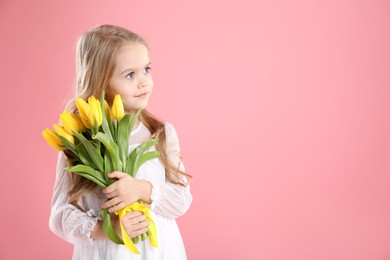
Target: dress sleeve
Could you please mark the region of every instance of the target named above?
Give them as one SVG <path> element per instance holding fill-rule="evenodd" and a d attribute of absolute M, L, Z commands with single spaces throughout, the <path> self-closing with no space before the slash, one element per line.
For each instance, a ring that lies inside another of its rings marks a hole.
<path fill-rule="evenodd" d="M 189 208 L 192 201 L 192 197 L 187 179 L 183 176 L 183 181 L 187 183 L 185 187 L 181 185 L 174 184 L 166 180 L 164 184 L 160 184 L 152 181 L 152 191 L 150 196 L 152 201 L 151 205 L 151 209 L 155 211 L 156 213 L 167 217 L 176 218 L 184 214 Z M 179 165 L 179 170 L 186 171 L 180 155 L 180 149 L 178 137 L 175 129 L 173 125 L 167 122 L 166 121 L 165 126 L 167 149 L 167 154 L 170 161 L 175 165 Z"/>
<path fill-rule="evenodd" d="M 64 168 L 66 165 L 66 157 L 63 152 L 59 152 L 57 161 L 56 176 L 51 204 L 51 212 L 49 220 L 49 227 L 52 232 L 59 237 L 72 244 L 94 244 L 94 240 L 89 235 L 97 223 L 98 219 L 93 209 L 86 212 L 80 210 L 73 205 L 68 203 L 69 193 L 68 193 L 71 182 L 69 174 Z"/>

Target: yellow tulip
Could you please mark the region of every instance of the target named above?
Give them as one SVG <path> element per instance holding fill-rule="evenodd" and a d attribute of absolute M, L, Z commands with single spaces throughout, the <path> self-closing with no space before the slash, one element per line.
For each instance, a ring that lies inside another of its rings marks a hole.
<path fill-rule="evenodd" d="M 55 149 L 59 151 L 60 151 L 64 150 L 62 141 L 58 137 L 51 129 L 47 128 L 46 129 L 42 131 L 42 135 L 49 145 L 53 147 Z"/>
<path fill-rule="evenodd" d="M 112 108 L 112 114 L 115 119 L 120 120 L 123 118 L 124 114 L 124 108 L 123 103 L 121 99 L 120 95 L 116 95 L 114 99 L 113 105 Z"/>
<path fill-rule="evenodd" d="M 73 136 L 68 134 L 62 127 L 56 124 L 53 125 L 53 126 L 57 134 L 65 138 L 66 139 L 70 142 L 74 144 L 74 138 Z"/>
<path fill-rule="evenodd" d="M 91 126 L 88 120 L 88 116 L 90 111 L 90 107 L 88 103 L 84 100 L 81 98 L 77 98 L 76 101 L 76 105 L 80 114 L 81 119 L 85 127 L 89 129 L 91 128 Z"/>
<path fill-rule="evenodd" d="M 102 113 L 100 105 L 100 101 L 97 100 L 94 96 L 90 96 L 88 99 L 89 108 L 90 108 L 88 116 L 89 119 L 92 127 L 95 127 L 95 120 L 96 120 L 98 128 L 102 123 Z"/>
<path fill-rule="evenodd" d="M 79 124 L 76 120 L 68 111 L 64 110 L 63 113 L 60 114 L 60 118 L 62 125 L 64 129 L 68 134 L 73 135 L 72 129 L 73 130 L 77 132 L 80 132 L 80 128 Z"/>
<path fill-rule="evenodd" d="M 72 117 L 77 123 L 79 127 L 79 132 L 83 132 L 86 128 L 82 121 L 81 117 L 77 115 L 74 113 L 71 114 Z"/>
<path fill-rule="evenodd" d="M 109 105 L 105 99 L 104 102 L 104 106 L 105 110 L 106 118 L 111 117 L 111 110 L 109 106 Z"/>

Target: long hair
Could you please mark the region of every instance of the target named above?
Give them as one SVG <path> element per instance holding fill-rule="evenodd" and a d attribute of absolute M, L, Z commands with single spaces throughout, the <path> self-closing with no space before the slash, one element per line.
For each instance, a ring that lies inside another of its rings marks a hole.
<path fill-rule="evenodd" d="M 78 39 L 76 50 L 76 71 L 77 77 L 75 97 L 68 101 L 65 109 L 71 113 L 78 113 L 75 100 L 79 97 L 85 100 L 92 95 L 99 99 L 108 86 L 114 70 L 115 62 L 114 62 L 120 48 L 126 44 L 142 44 L 149 49 L 147 42 L 140 35 L 121 27 L 113 25 L 101 25 L 86 32 Z M 172 183 L 185 186 L 189 185 L 179 177 L 185 176 L 190 180 L 191 176 L 179 169 L 181 161 L 178 166 L 173 165 L 168 158 L 166 147 L 166 136 L 163 122 L 143 108 L 139 116 L 139 120 L 147 127 L 151 134 L 151 138 L 156 138 L 159 140 L 155 147 L 161 153 L 159 158 L 165 169 L 166 179 Z M 72 185 L 69 191 L 69 202 L 80 208 L 76 201 L 80 198 L 96 188 L 96 184 L 73 173 L 68 173 L 71 174 Z M 107 102 L 112 106 L 112 101 L 107 99 Z"/>

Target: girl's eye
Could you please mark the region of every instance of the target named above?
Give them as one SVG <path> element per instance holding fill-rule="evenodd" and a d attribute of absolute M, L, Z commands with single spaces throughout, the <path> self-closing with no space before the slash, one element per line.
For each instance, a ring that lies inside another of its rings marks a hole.
<path fill-rule="evenodd" d="M 132 73 L 128 73 L 126 76 L 126 78 L 134 78 L 134 72 L 130 72 Z"/>
<path fill-rule="evenodd" d="M 146 73 L 150 73 L 149 72 L 151 69 L 151 67 L 149 66 L 145 68 Z"/>

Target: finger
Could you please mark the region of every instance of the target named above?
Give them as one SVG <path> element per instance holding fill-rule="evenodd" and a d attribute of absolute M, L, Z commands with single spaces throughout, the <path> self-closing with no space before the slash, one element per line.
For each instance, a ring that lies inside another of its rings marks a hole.
<path fill-rule="evenodd" d="M 120 202 L 120 203 L 110 208 L 109 211 L 111 213 L 121 209 L 125 207 L 126 206 L 124 202 Z"/>
<path fill-rule="evenodd" d="M 137 224 L 136 225 L 135 231 L 136 230 L 143 229 L 148 227 L 150 225 L 150 221 L 145 221 L 141 222 Z"/>
<path fill-rule="evenodd" d="M 147 232 L 148 230 L 148 228 L 144 228 L 131 232 L 132 234 L 132 236 L 129 236 L 132 238 Z"/>
<path fill-rule="evenodd" d="M 144 215 L 139 215 L 141 216 L 134 217 L 130 219 L 129 219 L 128 223 L 134 225 L 144 221 L 146 218 L 146 216 Z"/>
<path fill-rule="evenodd" d="M 108 194 L 116 190 L 118 185 L 118 182 L 114 182 L 114 183 L 103 189 L 102 191 L 104 194 Z"/>
<path fill-rule="evenodd" d="M 107 201 L 104 203 L 103 203 L 101 207 L 104 209 L 107 208 L 109 208 L 116 205 L 117 204 L 121 202 L 121 199 L 118 197 L 116 197 L 112 199 Z"/>
<path fill-rule="evenodd" d="M 109 178 L 115 178 L 119 179 L 124 177 L 128 175 L 124 173 L 119 171 L 115 171 L 110 173 L 107 175 Z"/>
<path fill-rule="evenodd" d="M 124 219 L 129 220 L 133 219 L 134 218 L 142 215 L 142 212 L 136 211 L 129 211 L 131 212 L 127 212 L 124 217 Z"/>
<path fill-rule="evenodd" d="M 114 192 L 108 193 L 105 194 L 108 199 L 115 198 L 113 197 L 118 197 L 118 193 L 117 190 L 112 191 Z"/>
<path fill-rule="evenodd" d="M 130 212 L 126 213 L 123 217 L 121 221 L 122 222 L 124 226 L 130 226 L 133 225 L 129 222 L 132 221 L 133 217 L 139 216 L 139 215 L 135 215 L 136 213 L 137 214 L 137 212 Z M 133 214 L 130 213 L 134 213 L 134 215 L 133 216 Z"/>
<path fill-rule="evenodd" d="M 140 212 L 134 211 L 130 211 L 132 212 L 128 212 L 123 218 L 127 225 L 133 225 L 138 223 L 146 219 L 146 216 L 142 215 L 142 213 Z"/>

